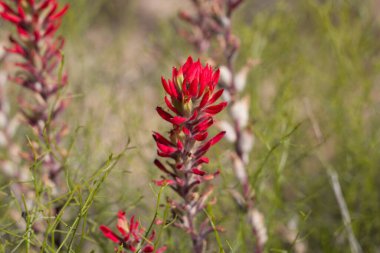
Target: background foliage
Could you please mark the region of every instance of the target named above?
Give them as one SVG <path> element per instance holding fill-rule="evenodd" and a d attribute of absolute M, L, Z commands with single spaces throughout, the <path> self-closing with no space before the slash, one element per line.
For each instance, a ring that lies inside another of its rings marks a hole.
<path fill-rule="evenodd" d="M 233 20 L 235 33 L 241 40 L 241 50 L 237 60 L 240 67 L 249 58 L 259 59 L 261 63 L 250 73 L 247 90 L 251 98 L 251 123 L 256 136 L 256 143 L 250 159 L 250 179 L 256 191 L 257 202 L 266 219 L 269 235 L 267 252 L 294 252 L 297 239 L 306 244 L 309 252 L 350 252 L 339 208 L 327 175 L 327 168 L 334 168 L 338 173 L 344 196 L 351 214 L 353 230 L 364 252 L 380 252 L 380 152 L 380 43 L 380 6 L 376 0 L 347 0 L 321 1 L 317 0 L 271 1 L 252 0 L 244 3 Z M 71 8 L 64 21 L 62 32 L 67 39 L 65 50 L 66 66 L 70 76 L 69 94 L 73 100 L 65 115 L 66 122 L 71 126 L 72 132 L 68 141 L 74 143 L 68 163 L 68 183 L 73 194 L 67 216 L 60 217 L 68 226 L 61 232 L 71 238 L 65 246 L 75 252 L 109 252 L 114 248 L 98 231 L 99 224 L 113 224 L 116 211 L 120 209 L 137 216 L 147 226 L 154 214 L 158 188 L 148 186 L 158 173 L 152 163 L 156 153 L 151 133 L 154 129 L 167 130 L 167 125 L 161 124 L 155 112 L 156 104 L 162 104 L 161 75 L 169 75 L 171 66 L 185 59 L 190 54 L 197 57 L 190 46 L 174 30 L 181 25 L 175 13 L 189 4 L 184 0 L 142 0 L 138 1 L 70 0 Z M 216 223 L 225 227 L 226 231 L 220 235 L 226 252 L 249 252 L 252 239 L 247 223 L 228 192 L 237 186 L 228 161 L 228 143 L 223 143 L 211 151 L 211 168 L 220 167 L 222 171 L 219 187 L 215 194 L 220 201 L 212 208 Z M 25 242 L 25 231 L 12 230 L 13 224 L 8 212 L 10 208 L 18 205 L 10 193 L 8 180 L 0 176 L 1 187 L 0 226 L 0 251 L 9 252 L 21 242 Z M 189 246 L 175 228 L 168 228 L 160 239 L 169 246 L 169 252 L 189 252 Z M 130 148 L 111 171 L 105 160 L 116 161 L 108 154 L 122 152 L 129 141 Z M 0 22 L 0 36 L 5 44 L 9 28 Z M 88 210 L 75 231 L 71 229 L 84 209 Z M 296 223 L 294 243 L 288 240 L 289 228 L 293 228 Z M 319 128 L 324 138 L 317 139 L 314 132 Z M 21 131 L 16 138 L 22 141 L 27 133 Z M 17 95 L 18 87 L 10 87 L 9 92 Z"/>

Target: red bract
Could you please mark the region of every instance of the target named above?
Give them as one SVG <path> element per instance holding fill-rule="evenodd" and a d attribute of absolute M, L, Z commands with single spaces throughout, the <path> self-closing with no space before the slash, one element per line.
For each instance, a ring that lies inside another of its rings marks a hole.
<path fill-rule="evenodd" d="M 169 201 L 176 219 L 175 225 L 182 228 L 191 235 L 192 239 L 194 252 L 199 253 L 204 251 L 204 241 L 213 228 L 209 226 L 208 220 L 203 221 L 200 227 L 196 227 L 196 216 L 205 207 L 207 198 L 211 195 L 212 187 L 203 192 L 196 186 L 203 182 L 212 180 L 220 172 L 209 173 L 202 169 L 203 164 L 210 162 L 205 155 L 209 149 L 221 140 L 226 132 L 221 132 L 210 138 L 208 130 L 214 123 L 213 117 L 226 107 L 226 102 L 217 102 L 223 93 L 223 89 L 215 90 L 219 77 L 219 70 L 214 71 L 210 65 L 202 66 L 199 60 L 194 62 L 190 56 L 184 64 L 178 69 L 173 67 L 172 76 L 168 81 L 162 77 L 162 85 L 167 94 L 164 100 L 169 110 L 165 110 L 161 107 L 157 107 L 157 112 L 162 119 L 171 123 L 172 127 L 167 138 L 156 132 L 152 133 L 157 146 L 157 152 L 158 156 L 172 160 L 165 165 L 157 159 L 153 162 L 166 175 L 154 182 L 160 186 L 169 185 L 182 199 L 181 203 L 173 200 Z"/>
<path fill-rule="evenodd" d="M 119 211 L 117 216 L 118 216 L 117 224 L 116 226 L 120 234 L 114 233 L 111 229 L 106 226 L 102 225 L 99 228 L 107 238 L 116 243 L 122 246 L 125 250 L 132 252 L 136 252 L 140 247 L 142 252 L 148 253 L 149 252 L 162 253 L 166 250 L 166 246 L 160 248 L 156 250 L 154 249 L 153 242 L 155 235 L 154 229 L 149 237 L 150 238 L 144 238 L 144 233 L 146 229 L 139 227 L 139 222 L 135 220 L 133 215 L 129 221 L 129 223 L 125 216 L 125 212 Z"/>

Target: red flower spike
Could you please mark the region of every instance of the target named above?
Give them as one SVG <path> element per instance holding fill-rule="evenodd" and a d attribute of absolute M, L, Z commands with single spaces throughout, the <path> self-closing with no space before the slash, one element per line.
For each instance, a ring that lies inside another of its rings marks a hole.
<path fill-rule="evenodd" d="M 163 180 L 155 181 L 157 185 L 162 186 L 170 183 L 174 185 L 170 187 L 179 195 L 182 201 L 170 200 L 169 203 L 174 212 L 187 217 L 191 217 L 192 221 L 184 222 L 185 218 L 181 217 L 176 221 L 178 227 L 184 228 L 187 232 L 198 233 L 199 240 L 203 241 L 208 232 L 205 231 L 212 231 L 212 228 L 202 224 L 199 228 L 189 227 L 189 223 L 196 224 L 195 218 L 200 210 L 195 210 L 184 207 L 200 205 L 199 201 L 206 201 L 194 198 L 196 194 L 202 195 L 202 187 L 195 187 L 200 183 L 208 181 L 214 178 L 216 174 L 210 174 L 203 170 L 202 166 L 210 161 L 205 155 L 210 148 L 222 139 L 225 134 L 223 131 L 207 141 L 208 134 L 208 129 L 213 125 L 214 121 L 213 117 L 227 106 L 227 102 L 222 102 L 216 105 L 214 104 L 221 96 L 224 90 L 215 90 L 216 85 L 219 77 L 219 71 L 213 71 L 210 65 L 202 66 L 199 60 L 194 62 L 190 56 L 185 63 L 178 68 L 173 67 L 171 79 L 160 78 L 165 92 L 169 95 L 164 97 L 165 102 L 172 114 L 165 111 L 162 107 L 157 107 L 158 114 L 165 120 L 173 124 L 169 132 L 169 137 L 165 138 L 157 133 L 153 135 L 157 145 L 157 152 L 159 156 L 169 158 L 174 160 L 167 164 L 173 169 L 169 172 L 165 166 L 156 159 L 154 163 L 165 175 Z M 156 250 L 159 253 L 167 247 Z"/>

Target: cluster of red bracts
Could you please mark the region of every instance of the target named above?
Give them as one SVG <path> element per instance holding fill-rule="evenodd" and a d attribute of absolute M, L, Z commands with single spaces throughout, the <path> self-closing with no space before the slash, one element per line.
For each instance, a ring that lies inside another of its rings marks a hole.
<path fill-rule="evenodd" d="M 32 39 L 37 41 L 55 33 L 60 26 L 61 18 L 66 12 L 68 8 L 68 5 L 58 11 L 58 4 L 57 0 L 43 0 L 39 1 L 33 0 L 12 0 L 16 6 L 14 8 L 2 1 L 0 1 L 0 16 L 4 19 L 16 25 L 20 37 L 30 40 Z"/>
<path fill-rule="evenodd" d="M 212 179 L 215 174 L 208 174 L 201 169 L 203 163 L 208 163 L 208 158 L 203 155 L 224 136 L 225 132 L 221 132 L 207 141 L 208 129 L 214 122 L 213 116 L 221 111 L 226 107 L 227 103 L 223 102 L 215 105 L 215 102 L 221 97 L 223 90 L 214 91 L 219 78 L 219 70 L 213 71 L 209 65 L 202 66 L 199 60 L 195 63 L 190 56 L 185 64 L 178 70 L 173 68 L 172 79 L 166 80 L 162 77 L 162 84 L 168 96 L 165 96 L 165 102 L 172 113 L 166 112 L 162 107 L 157 107 L 158 114 L 165 120 L 171 123 L 173 127 L 170 133 L 170 138 L 168 139 L 156 132 L 153 133 L 153 137 L 156 142 L 159 156 L 173 159 L 175 164 L 169 163 L 170 170 L 158 160 L 155 160 L 155 165 L 162 171 L 169 175 L 171 179 L 166 179 L 155 182 L 159 185 L 166 184 L 176 185 L 184 185 L 183 179 L 176 174 L 181 170 L 180 174 L 192 173 L 200 177 L 195 181 L 198 183 L 204 180 Z"/>
<path fill-rule="evenodd" d="M 118 216 L 117 224 L 116 226 L 121 235 L 118 235 L 109 228 L 101 224 L 100 229 L 106 237 L 115 243 L 119 244 L 125 249 L 131 252 L 135 252 L 139 249 L 141 249 L 140 253 L 141 252 L 147 253 L 149 252 L 162 253 L 166 250 L 166 246 L 161 247 L 155 251 L 155 249 L 153 245 L 153 241 L 155 237 L 155 231 L 153 230 L 149 238 L 144 238 L 145 229 L 141 228 L 138 221 L 136 221 L 134 216 L 132 216 L 129 222 L 127 220 L 125 216 L 125 212 L 119 211 L 117 216 Z M 116 247 L 115 251 L 119 250 Z"/>
<path fill-rule="evenodd" d="M 47 115 L 47 100 L 58 92 L 63 87 L 67 84 L 67 74 L 59 75 L 59 65 L 62 60 L 61 51 L 65 41 L 61 38 L 55 38 L 54 36 L 61 23 L 61 19 L 68 9 L 68 5 L 59 10 L 57 0 L 14 0 L 8 2 L 0 0 L 0 15 L 4 20 L 8 21 L 17 28 L 17 34 L 10 36 L 11 48 L 5 48 L 8 52 L 19 56 L 21 60 L 15 63 L 19 70 L 15 76 L 11 76 L 9 79 L 29 90 L 35 94 L 35 103 L 31 104 L 25 99 L 20 100 L 21 110 L 29 123 L 33 126 L 39 121 L 46 121 L 48 117 L 53 118 L 66 108 L 68 101 L 60 101 L 51 115 Z"/>

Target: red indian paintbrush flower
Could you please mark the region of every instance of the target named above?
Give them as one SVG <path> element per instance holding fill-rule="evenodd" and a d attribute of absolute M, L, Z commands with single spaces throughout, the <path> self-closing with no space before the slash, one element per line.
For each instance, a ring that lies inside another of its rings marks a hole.
<path fill-rule="evenodd" d="M 202 169 L 203 164 L 208 163 L 209 159 L 205 155 L 209 149 L 223 138 L 226 132 L 221 132 L 208 139 L 208 128 L 214 124 L 213 117 L 226 107 L 226 102 L 215 103 L 222 96 L 223 90 L 215 90 L 219 77 L 219 70 L 214 71 L 209 65 L 204 66 L 198 61 L 194 63 L 190 56 L 185 64 L 178 69 L 173 68 L 172 77 L 169 81 L 162 78 L 162 84 L 167 94 L 164 100 L 170 112 L 165 111 L 162 107 L 157 107 L 158 114 L 165 120 L 171 123 L 172 127 L 167 138 L 156 132 L 152 133 L 157 145 L 157 153 L 161 157 L 173 160 L 167 162 L 167 166 L 157 159 L 153 162 L 165 175 L 162 180 L 156 181 L 156 185 L 169 185 L 183 199 L 180 203 L 169 199 L 173 212 L 178 216 L 175 225 L 182 228 L 191 235 L 194 252 L 203 252 L 205 237 L 212 231 L 207 218 L 198 229 L 195 223 L 195 216 L 205 207 L 207 198 L 211 195 L 212 190 L 211 186 L 203 192 L 196 186 L 201 183 L 212 179 L 220 172 L 208 173 Z"/>
<path fill-rule="evenodd" d="M 162 253 L 166 250 L 166 246 L 160 248 L 156 250 L 154 249 L 153 242 L 155 235 L 154 229 L 148 239 L 144 237 L 145 229 L 139 227 L 139 222 L 135 220 L 134 216 L 132 216 L 129 222 L 127 220 L 125 216 L 125 212 L 119 211 L 117 216 L 118 216 L 117 224 L 116 226 L 120 234 L 120 235 L 116 234 L 109 228 L 101 224 L 100 229 L 106 237 L 115 243 L 120 245 L 128 251 L 133 252 L 141 248 L 141 252 L 147 253 L 149 252 Z M 114 250 L 117 251 L 117 248 Z"/>
<path fill-rule="evenodd" d="M 6 1 L 0 0 L 0 17 L 7 21 L 15 27 L 17 31 L 9 36 L 11 46 L 4 49 L 9 53 L 15 56 L 15 72 L 8 79 L 24 88 L 19 99 L 19 109 L 25 118 L 25 122 L 32 128 L 35 135 L 31 142 L 32 148 L 27 152 L 22 152 L 21 157 L 33 162 L 37 159 L 42 163 L 38 174 L 45 186 L 51 189 L 52 195 L 56 196 L 64 191 L 66 185 L 60 176 L 64 166 L 64 159 L 67 153 L 59 144 L 61 139 L 68 132 L 65 124 L 59 124 L 57 116 L 66 108 L 68 101 L 59 98 L 59 92 L 67 83 L 67 75 L 61 71 L 60 64 L 62 60 L 61 51 L 65 41 L 55 34 L 61 23 L 61 19 L 68 9 L 68 5 L 59 9 L 57 0 L 10 0 Z M 60 204 L 50 205 L 45 215 L 56 215 L 61 208 Z M 44 222 L 34 224 L 33 228 L 36 233 L 43 234 L 46 227 Z M 61 236 L 58 234 L 54 237 L 56 245 L 60 245 Z M 29 195 L 25 192 L 34 190 L 25 188 L 24 196 Z"/>
<path fill-rule="evenodd" d="M 32 92 L 19 97 L 20 110 L 28 123 L 42 142 L 47 143 L 49 147 L 58 146 L 50 144 L 58 142 L 66 134 L 67 130 L 65 125 L 57 126 L 56 118 L 66 107 L 69 101 L 58 99 L 58 93 L 67 83 L 67 75 L 61 72 L 59 66 L 62 60 L 61 50 L 64 44 L 63 38 L 56 37 L 55 34 L 61 23 L 61 19 L 68 9 L 68 4 L 59 10 L 57 0 L 22 0 L 4 1 L 0 0 L 0 16 L 15 26 L 18 31 L 10 36 L 11 47 L 5 49 L 9 52 L 17 56 L 19 60 L 15 63 L 17 70 L 16 74 L 10 77 L 10 80 Z M 47 171 L 47 178 L 54 183 L 56 177 L 61 167 L 52 154 L 47 154 L 44 159 L 44 165 Z M 34 159 L 32 152 L 23 155 L 30 160 Z M 65 155 L 65 150 L 53 150 L 56 154 Z M 41 147 L 35 147 L 35 149 L 42 152 Z"/>

